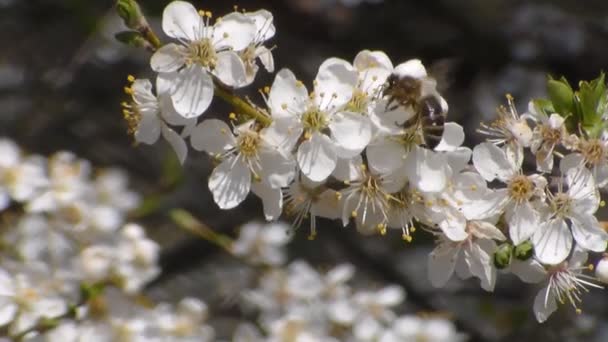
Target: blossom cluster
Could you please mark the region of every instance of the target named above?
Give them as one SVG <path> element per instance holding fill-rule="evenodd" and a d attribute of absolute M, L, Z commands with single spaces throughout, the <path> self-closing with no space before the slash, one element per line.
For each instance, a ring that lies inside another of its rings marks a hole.
<path fill-rule="evenodd" d="M 377 341 L 381 342 L 426 340 L 439 342 L 446 341 L 465 341 L 466 335 L 458 332 L 452 322 L 440 314 L 417 315 L 409 314 L 398 315 L 396 311 L 404 302 L 407 293 L 398 285 L 387 285 L 377 289 L 358 288 L 350 284 L 355 275 L 355 267 L 350 264 L 341 264 L 323 272 L 318 271 L 305 261 L 295 260 L 286 265 L 283 257 L 285 245 L 288 241 L 285 232 L 288 228 L 285 224 L 275 223 L 265 224 L 249 223 L 241 228 L 241 232 L 234 244 L 235 249 L 241 257 L 259 264 L 271 266 L 260 275 L 257 288 L 245 291 L 242 298 L 244 307 L 258 312 L 258 324 L 262 330 L 248 323 L 241 324 L 236 330 L 233 338 L 234 342 L 291 341 Z"/>
<path fill-rule="evenodd" d="M 311 90 L 288 69 L 278 70 L 271 86 L 262 88 L 263 107 L 244 100 L 235 101 L 234 90 L 251 84 L 257 72 L 257 59 L 272 73 L 272 51 L 264 45 L 276 32 L 269 11 L 234 12 L 211 22 L 211 14 L 183 1 L 173 1 L 163 10 L 162 30 L 178 42 L 165 44 L 153 54 L 150 63 L 156 74 L 156 96 L 149 80 L 131 78 L 127 92 L 133 100 L 125 105 L 125 115 L 136 140 L 151 144 L 162 134 L 184 163 L 189 147 L 207 153 L 216 165 L 207 182 L 216 204 L 223 209 L 236 208 L 251 192 L 262 200 L 265 219 L 276 220 L 283 214 L 292 218 L 296 228 L 309 220 L 311 239 L 317 234 L 317 218 L 339 219 L 345 227 L 354 221 L 357 230 L 364 234 L 385 234 L 390 229 L 400 229 L 402 238 L 410 243 L 418 227 L 434 236 L 437 244 L 428 261 L 429 279 L 434 286 L 443 286 L 455 272 L 461 278 L 477 277 L 485 290 L 494 291 L 498 271 L 516 274 L 524 281 L 545 283 L 534 304 L 534 313 L 541 323 L 556 309 L 556 302 L 570 301 L 578 312 L 581 293 L 591 286 L 600 287 L 585 274 L 587 253 L 606 251 L 608 235 L 594 215 L 603 204 L 598 191 L 608 185 L 608 135 L 605 131 L 606 92 L 604 79 L 584 84 L 577 94 L 564 82 L 550 81 L 551 100 L 532 100 L 527 111 L 520 116 L 510 95 L 495 121 L 480 126 L 486 140 L 471 148 L 462 146 L 465 139 L 464 128 L 454 122 L 444 122 L 449 108 L 436 82 L 419 59 L 413 59 L 395 65 L 383 51 L 363 50 L 351 61 L 333 57 L 320 64 Z M 215 93 L 235 106 L 237 112 L 226 115 L 227 120 L 203 119 Z M 393 81 L 407 80 L 414 92 L 390 87 Z M 525 167 L 525 158 L 536 160 L 532 167 Z"/>
<path fill-rule="evenodd" d="M 49 157 L 27 154 L 9 139 L 0 139 L 0 210 L 2 217 L 0 243 L 0 327 L 11 340 L 44 341 L 92 341 L 96 342 L 157 340 L 186 341 L 213 341 L 213 329 L 205 323 L 208 307 L 198 299 L 186 298 L 176 305 L 160 304 L 147 308 L 137 304 L 137 296 L 141 295 L 143 287 L 160 274 L 159 258 L 160 246 L 146 236 L 144 228 L 137 224 L 126 222 L 128 212 L 140 205 L 140 196 L 128 188 L 127 175 L 119 169 L 106 169 L 94 170 L 89 163 L 69 152 L 59 152 Z"/>

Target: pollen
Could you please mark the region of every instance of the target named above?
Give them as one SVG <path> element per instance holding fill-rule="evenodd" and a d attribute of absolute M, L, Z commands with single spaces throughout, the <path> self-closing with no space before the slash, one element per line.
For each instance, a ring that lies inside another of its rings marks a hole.
<path fill-rule="evenodd" d="M 606 152 L 603 145 L 601 141 L 597 139 L 590 140 L 581 142 L 580 147 L 581 152 L 585 158 L 587 162 L 593 165 L 599 164 L 603 159 Z"/>
<path fill-rule="evenodd" d="M 125 93 L 125 94 L 129 95 L 133 95 L 134 93 L 134 92 L 132 88 L 128 86 L 125 86 L 123 89 Z"/>
<path fill-rule="evenodd" d="M 527 177 L 523 175 L 516 176 L 509 182 L 508 187 L 510 197 L 519 202 L 529 200 L 533 194 L 534 186 L 533 182 Z"/>
<path fill-rule="evenodd" d="M 404 233 L 403 235 L 402 233 L 402 239 L 407 242 L 409 243 L 413 240 L 412 236 Z"/>
<path fill-rule="evenodd" d="M 233 121 L 236 121 L 237 117 L 235 113 L 234 112 L 230 112 L 232 113 L 229 113 L 229 119 Z"/>
<path fill-rule="evenodd" d="M 128 81 L 132 83 L 134 82 L 136 78 L 132 75 L 128 75 L 127 78 Z"/>
<path fill-rule="evenodd" d="M 287 105 L 286 103 L 282 103 L 281 106 L 282 109 L 285 110 L 286 110 L 288 106 Z"/>
<path fill-rule="evenodd" d="M 352 211 L 351 213 L 351 217 L 356 218 L 357 216 L 357 212 L 356 211 Z"/>
<path fill-rule="evenodd" d="M 257 132 L 246 132 L 240 135 L 238 141 L 239 150 L 244 156 L 249 157 L 253 157 L 257 155 L 259 146 L 261 142 L 261 139 Z"/>
<path fill-rule="evenodd" d="M 268 86 L 264 86 L 263 88 L 263 92 L 267 94 L 271 93 L 270 92 L 270 87 Z M 280 105 L 283 106 L 283 105 L 284 104 Z M 283 109 L 285 109 L 284 107 Z"/>
<path fill-rule="evenodd" d="M 603 199 L 602 201 L 600 201 L 599 205 L 601 206 L 599 207 L 603 207 L 607 204 L 606 203 Z"/>

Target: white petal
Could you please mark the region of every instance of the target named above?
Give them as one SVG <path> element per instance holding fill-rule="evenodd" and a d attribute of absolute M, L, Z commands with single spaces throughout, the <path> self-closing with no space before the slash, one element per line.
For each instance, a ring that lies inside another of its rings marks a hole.
<path fill-rule="evenodd" d="M 253 43 L 257 31 L 253 19 L 239 12 L 233 12 L 224 16 L 214 24 L 213 39 L 215 49 L 231 48 L 235 51 L 241 51 Z"/>
<path fill-rule="evenodd" d="M 209 179 L 209 188 L 213 195 L 215 201 L 221 209 L 230 209 L 239 205 L 246 197 L 250 190 L 251 184 L 251 174 L 248 166 L 237 157 L 232 157 L 226 159 L 214 169 Z"/>
<path fill-rule="evenodd" d="M 472 159 L 476 169 L 487 181 L 491 181 L 497 178 L 504 182 L 513 176 L 517 171 L 512 164 L 507 158 L 505 151 L 491 143 L 485 142 L 474 147 Z"/>
<path fill-rule="evenodd" d="M 156 114 L 147 114 L 142 116 L 134 136 L 137 142 L 141 142 L 147 144 L 154 144 L 158 139 L 160 135 L 161 131 L 161 122 Z"/>
<path fill-rule="evenodd" d="M 482 199 L 469 202 L 463 204 L 462 209 L 463 213 L 467 219 L 473 220 L 474 219 L 485 219 L 500 214 L 509 202 L 508 189 L 499 189 L 487 193 Z"/>
<path fill-rule="evenodd" d="M 273 37 L 276 33 L 276 29 L 273 23 L 273 17 L 272 13 L 266 10 L 262 9 L 254 12 L 249 12 L 245 13 L 246 16 L 253 20 L 256 27 L 257 35 L 256 40 L 262 42 L 267 40 Z"/>
<path fill-rule="evenodd" d="M 260 133 L 266 143 L 271 146 L 278 148 L 287 154 L 291 154 L 303 131 L 300 121 L 295 117 L 282 117 L 280 118 L 275 118 L 269 126 L 264 128 Z"/>
<path fill-rule="evenodd" d="M 212 155 L 220 154 L 229 150 L 236 146 L 236 140 L 229 126 L 221 120 L 215 119 L 209 119 L 207 120 L 203 120 L 192 132 L 190 138 L 192 147 L 198 151 L 204 151 Z"/>
<path fill-rule="evenodd" d="M 173 105 L 171 98 L 168 94 L 161 94 L 158 99 L 158 103 L 160 108 L 160 115 L 165 122 L 171 125 L 178 126 L 186 126 L 194 124 L 194 127 L 196 124 L 196 118 L 188 119 L 185 118 L 176 111 Z"/>
<path fill-rule="evenodd" d="M 201 38 L 201 30 L 204 26 L 203 21 L 195 7 L 190 3 L 183 1 L 173 1 L 166 6 L 163 12 L 162 19 L 162 27 L 164 32 L 170 37 L 180 39 L 184 39 L 190 41 L 194 41 Z"/>
<path fill-rule="evenodd" d="M 185 64 L 185 60 L 183 56 L 184 52 L 182 47 L 172 43 L 163 46 L 154 53 L 151 58 L 150 63 L 152 70 L 159 72 L 165 73 L 177 71 L 181 67 Z"/>
<path fill-rule="evenodd" d="M 18 310 L 18 306 L 14 303 L 8 301 L 8 298 L 4 298 L 0 297 L 0 326 L 3 326 L 9 323 L 14 319 L 16 315 Z"/>
<path fill-rule="evenodd" d="M 551 265 L 557 264 L 565 260 L 570 252 L 572 245 L 572 236 L 564 220 L 560 219 L 555 219 L 541 224 L 531 240 L 534 246 L 535 255 L 540 262 Z"/>
<path fill-rule="evenodd" d="M 454 246 L 450 243 L 442 243 L 436 247 L 434 251 L 429 255 L 428 264 L 429 280 L 434 287 L 443 287 L 452 276 L 458 255 L 460 249 Z"/>
<path fill-rule="evenodd" d="M 370 68 L 377 68 L 379 67 L 387 70 L 392 71 L 393 65 L 389 57 L 382 51 L 378 51 L 362 50 L 354 57 L 353 65 L 358 71 L 363 71 Z"/>
<path fill-rule="evenodd" d="M 316 78 L 314 90 L 315 96 L 314 100 L 316 105 L 323 110 L 335 108 L 339 108 L 346 104 L 352 97 L 353 90 L 357 83 L 357 71 L 347 62 L 337 58 L 329 58 L 320 65 Z"/>
<path fill-rule="evenodd" d="M 314 181 L 321 181 L 326 179 L 334 170 L 337 162 L 337 154 L 330 138 L 323 134 L 315 132 L 312 135 L 311 139 L 303 142 L 298 149 L 297 154 L 297 160 L 300 168 L 304 175 Z"/>
<path fill-rule="evenodd" d="M 162 127 L 162 133 L 163 137 L 171 146 L 175 152 L 181 165 L 183 164 L 187 156 L 188 149 L 186 144 L 183 138 L 172 129 L 167 126 L 163 124 Z"/>
<path fill-rule="evenodd" d="M 496 283 L 496 270 L 493 265 L 493 255 L 496 249 L 496 245 L 493 240 L 485 239 L 480 239 L 475 243 L 471 244 L 471 250 L 465 249 L 465 257 L 467 257 L 467 251 L 469 251 L 470 270 L 471 274 L 475 276 L 481 280 L 481 287 L 487 291 L 493 291 Z"/>
<path fill-rule="evenodd" d="M 427 76 L 426 70 L 421 61 L 417 59 L 412 59 L 400 64 L 395 67 L 394 73 L 400 77 L 408 76 L 414 78 L 422 78 Z"/>
<path fill-rule="evenodd" d="M 407 155 L 405 163 L 405 169 L 411 183 L 420 190 L 424 192 L 438 192 L 443 190 L 447 184 L 447 176 L 448 168 L 446 160 L 443 156 L 425 148 L 416 147 Z"/>
<path fill-rule="evenodd" d="M 516 204 L 511 208 L 506 211 L 506 219 L 509 226 L 509 235 L 514 244 L 517 245 L 523 242 L 532 236 L 538 228 L 539 215 L 529 202 L 524 202 L 520 204 Z"/>
<path fill-rule="evenodd" d="M 517 259 L 513 259 L 509 267 L 510 272 L 514 274 L 518 277 L 523 281 L 529 283 L 538 283 L 545 279 L 547 273 L 544 267 L 537 261 L 532 258 L 525 261 L 521 261 Z"/>
<path fill-rule="evenodd" d="M 372 133 L 372 128 L 371 123 L 367 117 L 360 114 L 348 112 L 342 112 L 334 115 L 329 125 L 332 138 L 336 141 L 336 145 L 345 153 L 341 153 L 341 158 L 348 158 L 360 154 L 370 141 Z"/>
<path fill-rule="evenodd" d="M 579 168 L 583 166 L 584 166 L 584 159 L 582 155 L 577 153 L 573 153 L 565 156 L 560 162 L 560 172 L 565 175 L 566 175 L 569 170 L 573 168 Z"/>
<path fill-rule="evenodd" d="M 405 297 L 405 293 L 402 287 L 394 285 L 392 286 L 387 286 L 379 290 L 376 295 L 377 297 L 376 299 L 379 304 L 386 307 L 395 306 L 399 304 L 403 301 Z"/>
<path fill-rule="evenodd" d="M 366 154 L 369 166 L 372 171 L 379 174 L 386 174 L 391 173 L 403 166 L 407 155 L 406 151 L 402 144 L 389 137 L 381 138 L 379 141 L 369 144 L 366 149 Z"/>
<path fill-rule="evenodd" d="M 475 221 L 475 230 L 474 235 L 478 238 L 487 239 L 491 239 L 501 241 L 507 240 L 505 236 L 500 229 L 499 229 L 494 225 L 488 222 L 482 221 Z"/>
<path fill-rule="evenodd" d="M 340 218 L 341 214 L 342 204 L 341 198 L 335 190 L 328 189 L 321 194 L 316 202 L 312 206 L 310 211 L 312 215 L 313 215 L 330 219 L 336 219 Z"/>
<path fill-rule="evenodd" d="M 253 182 L 251 186 L 251 191 L 262 200 L 264 213 L 266 220 L 270 221 L 275 220 L 279 218 L 282 212 L 283 196 L 280 188 L 272 188 L 266 184 L 262 182 Z M 280 233 L 283 236 L 290 236 L 284 231 Z"/>
<path fill-rule="evenodd" d="M 302 113 L 305 111 L 308 100 L 308 92 L 305 86 L 300 82 L 298 82 L 294 74 L 288 69 L 281 69 L 276 75 L 268 97 L 268 105 L 271 111 L 271 114 L 276 117 L 287 117 Z"/>
<path fill-rule="evenodd" d="M 262 168 L 260 171 L 263 181 L 273 188 L 287 187 L 292 182 L 295 176 L 296 166 L 295 160 L 285 156 L 276 150 L 266 149 L 258 153 L 259 163 Z"/>
<path fill-rule="evenodd" d="M 452 151 L 445 153 L 447 157 L 447 161 L 449 165 L 452 170 L 452 172 L 457 173 L 465 169 L 469 164 L 472 154 L 472 150 L 467 147 L 459 147 Z"/>
<path fill-rule="evenodd" d="M 603 188 L 608 184 L 608 162 L 605 160 L 594 166 L 592 170 L 595 181 L 598 187 Z"/>
<path fill-rule="evenodd" d="M 363 163 L 361 156 L 357 156 L 351 159 L 346 159 L 338 158 L 336 166 L 332 174 L 335 178 L 341 181 L 351 181 L 360 180 L 362 177 L 361 167 Z"/>
<path fill-rule="evenodd" d="M 545 322 L 553 312 L 557 311 L 557 306 L 556 299 L 552 293 L 548 293 L 549 289 L 547 285 L 536 295 L 533 308 L 535 316 L 538 322 L 541 323 Z"/>
<path fill-rule="evenodd" d="M 572 211 L 578 214 L 586 214 L 593 215 L 599 207 L 600 203 L 600 196 L 598 192 L 591 172 L 585 168 L 571 168 L 566 175 L 566 181 L 569 187 L 567 191 L 568 197 L 572 199 Z"/>
<path fill-rule="evenodd" d="M 457 148 L 461 146 L 464 141 L 465 137 L 463 127 L 453 122 L 445 122 L 442 138 L 439 144 L 435 147 L 434 151 L 453 151 Z"/>
<path fill-rule="evenodd" d="M 586 250 L 598 252 L 602 252 L 606 250 L 608 238 L 608 233 L 602 229 L 596 217 L 592 215 L 576 215 L 575 217 L 571 217 L 572 225 L 572 234 L 578 245 Z"/>
<path fill-rule="evenodd" d="M 201 67 L 197 65 L 192 65 L 178 72 L 175 82 L 175 86 L 171 96 L 175 110 L 185 118 L 190 118 L 200 116 L 209 106 L 212 100 L 214 91 L 214 87 L 212 79 L 206 71 Z"/>
<path fill-rule="evenodd" d="M 275 68 L 274 60 L 273 55 L 271 50 L 263 46 L 259 46 L 261 47 L 256 48 L 256 55 L 266 70 L 266 71 L 270 73 L 274 72 Z"/>
<path fill-rule="evenodd" d="M 212 73 L 224 84 L 231 87 L 238 88 L 246 84 L 247 82 L 247 75 L 244 63 L 240 57 L 235 52 L 229 51 L 225 51 L 217 54 L 217 64 Z"/>
<path fill-rule="evenodd" d="M 455 214 L 457 215 L 449 215 L 447 219 L 442 220 L 439 225 L 442 231 L 446 236 L 446 237 L 452 241 L 461 241 L 465 240 L 468 236 L 468 234 L 465 230 L 466 224 L 466 219 L 461 215 Z"/>

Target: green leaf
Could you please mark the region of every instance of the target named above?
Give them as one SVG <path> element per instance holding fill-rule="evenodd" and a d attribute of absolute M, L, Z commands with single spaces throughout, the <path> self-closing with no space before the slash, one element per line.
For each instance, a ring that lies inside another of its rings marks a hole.
<path fill-rule="evenodd" d="M 579 98 L 581 110 L 581 124 L 589 136 L 596 137 L 601 133 L 603 127 L 602 117 L 606 109 L 606 93 L 605 74 L 601 73 L 599 77 L 590 82 L 581 82 L 578 96 Z"/>
<path fill-rule="evenodd" d="M 547 85 L 547 90 L 554 109 L 557 113 L 565 117 L 566 116 L 575 112 L 574 103 L 574 94 L 573 90 L 566 79 L 562 77 L 561 80 L 549 79 Z"/>

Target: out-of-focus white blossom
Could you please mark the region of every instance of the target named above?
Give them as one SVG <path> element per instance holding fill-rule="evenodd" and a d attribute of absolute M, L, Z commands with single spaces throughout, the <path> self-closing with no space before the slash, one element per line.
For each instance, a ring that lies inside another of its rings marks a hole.
<path fill-rule="evenodd" d="M 235 255 L 245 258 L 250 262 L 274 266 L 283 264 L 286 260 L 286 255 L 283 246 L 287 244 L 291 239 L 288 225 L 277 223 L 263 224 L 251 222 L 246 224 L 241 227 L 238 239 L 235 240 L 232 246 L 232 250 Z"/>

